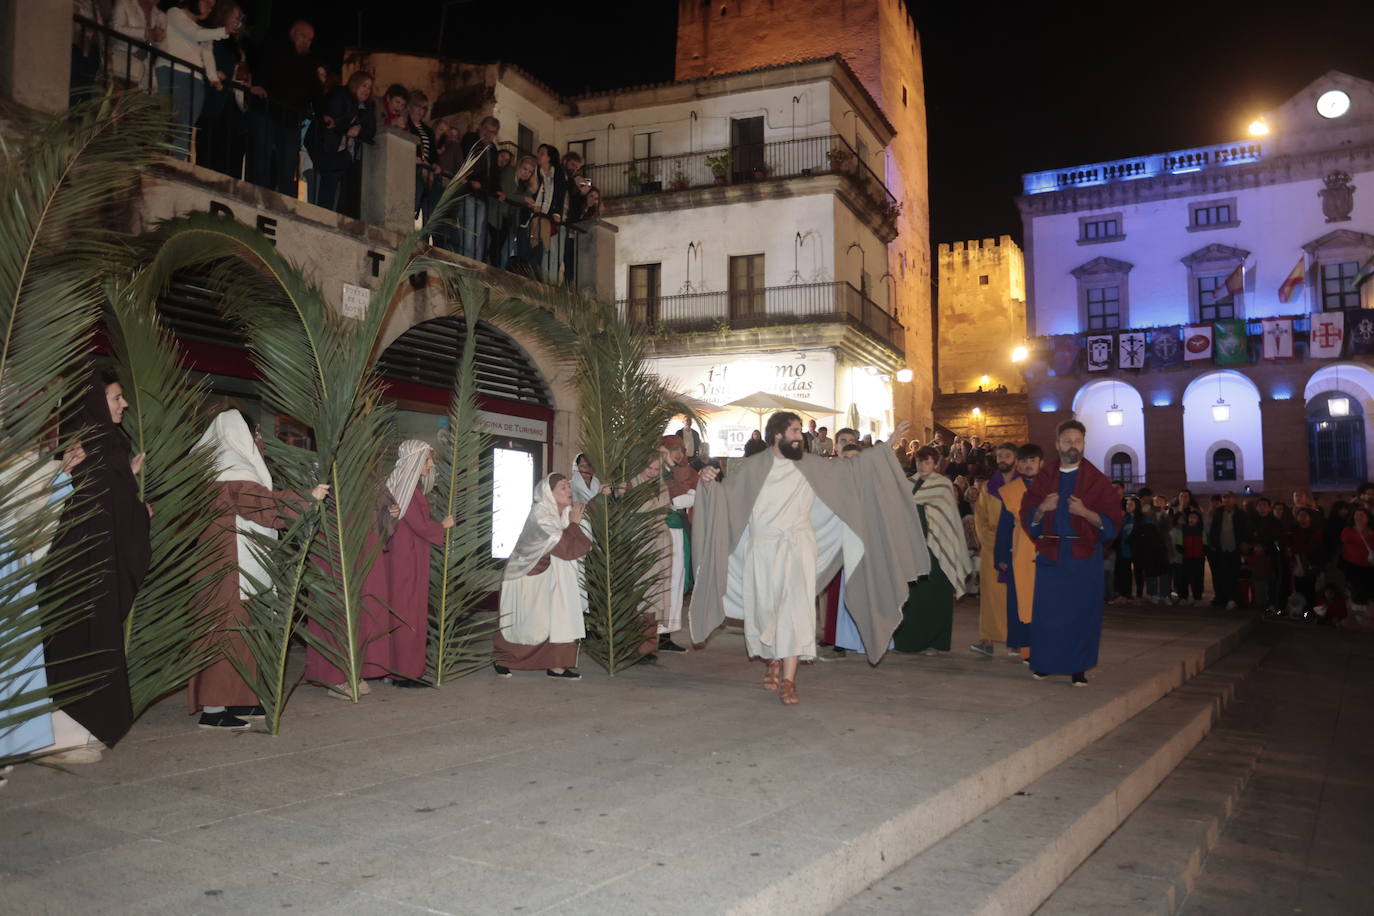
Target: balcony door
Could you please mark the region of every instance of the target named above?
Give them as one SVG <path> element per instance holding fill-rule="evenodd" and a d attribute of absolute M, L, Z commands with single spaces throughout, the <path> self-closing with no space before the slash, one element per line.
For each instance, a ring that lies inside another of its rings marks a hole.
<path fill-rule="evenodd" d="M 764 314 L 765 310 L 764 275 L 764 254 L 754 254 L 753 255 L 733 256 L 729 258 L 729 292 L 730 316 L 732 321 Z"/>
<path fill-rule="evenodd" d="M 731 170 L 735 181 L 751 180 L 755 170 L 765 168 L 764 143 L 764 118 L 760 116 L 745 118 L 731 118 Z"/>
<path fill-rule="evenodd" d="M 659 320 L 659 307 L 661 292 L 661 263 L 635 265 L 629 266 L 629 299 L 628 318 L 630 322 L 643 326 L 651 326 Z"/>

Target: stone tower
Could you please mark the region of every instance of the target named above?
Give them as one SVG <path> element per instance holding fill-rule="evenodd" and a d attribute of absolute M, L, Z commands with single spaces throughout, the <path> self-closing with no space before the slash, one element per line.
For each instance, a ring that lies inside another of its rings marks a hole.
<path fill-rule="evenodd" d="M 1013 393 L 1024 388 L 1023 374 L 1010 360 L 1011 349 L 1024 342 L 1027 330 L 1024 254 L 1008 235 L 998 238 L 939 244 L 937 251 L 939 328 L 937 344 L 939 356 L 937 388 L 944 394 L 975 391 L 984 375 L 989 376 L 988 389 L 1005 384 Z"/>
<path fill-rule="evenodd" d="M 897 316 L 906 328 L 905 359 L 915 375 L 913 383 L 893 386 L 897 416 L 910 418 L 917 436 L 932 425 L 932 403 L 935 382 L 932 365 L 931 280 L 926 118 L 920 41 L 904 0 L 679 0 L 676 60 L 677 80 L 841 54 L 898 131 L 889 149 L 884 181 L 902 205 L 897 238 L 889 245 L 887 270 L 896 286 Z"/>

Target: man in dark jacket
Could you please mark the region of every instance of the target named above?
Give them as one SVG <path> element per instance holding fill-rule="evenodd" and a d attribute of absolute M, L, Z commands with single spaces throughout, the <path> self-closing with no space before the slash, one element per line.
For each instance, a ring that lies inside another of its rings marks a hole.
<path fill-rule="evenodd" d="M 251 93 L 256 99 L 248 112 L 249 134 L 248 174 L 253 182 L 292 197 L 296 196 L 296 173 L 301 145 L 301 126 L 323 89 L 320 64 L 310 53 L 316 31 L 308 21 L 300 20 L 293 24 L 288 33 L 288 41 L 265 50 L 253 63 L 254 86 Z"/>
<path fill-rule="evenodd" d="M 1236 608 L 1237 585 L 1240 571 L 1242 546 L 1250 540 L 1248 516 L 1235 505 L 1235 493 L 1228 491 L 1222 495 L 1222 506 L 1212 511 L 1208 526 L 1208 546 L 1213 578 L 1214 594 L 1213 607 Z"/>
<path fill-rule="evenodd" d="M 479 149 L 478 158 L 466 181 L 471 205 L 460 206 L 454 215 L 460 225 L 459 239 L 466 240 L 460 253 L 500 266 L 500 252 L 491 250 L 486 211 L 489 198 L 493 206 L 498 189 L 500 172 L 496 162 L 498 150 L 496 143 L 500 128 L 499 119 L 488 115 L 480 121 L 477 130 L 468 132 L 461 140 L 461 148 L 464 162 L 472 155 L 474 149 Z"/>

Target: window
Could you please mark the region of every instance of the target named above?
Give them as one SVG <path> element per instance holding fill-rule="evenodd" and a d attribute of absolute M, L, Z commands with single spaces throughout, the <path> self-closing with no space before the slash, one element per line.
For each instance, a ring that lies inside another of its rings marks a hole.
<path fill-rule="evenodd" d="M 764 292 L 764 254 L 755 254 L 742 256 L 732 256 L 729 260 L 729 268 L 728 293 L 731 319 L 735 319 L 765 313 Z"/>
<path fill-rule="evenodd" d="M 730 123 L 731 135 L 731 171 L 735 181 L 751 180 L 755 171 L 765 168 L 764 129 L 764 118 L 759 116 L 746 118 L 732 118 Z"/>
<path fill-rule="evenodd" d="M 906 107 L 908 99 L 907 88 L 905 85 L 903 85 L 901 91 L 902 106 Z"/>
<path fill-rule="evenodd" d="M 566 152 L 579 154 L 583 157 L 584 166 L 592 164 L 593 149 L 594 139 L 581 139 L 567 141 L 567 148 Z"/>
<path fill-rule="evenodd" d="M 1366 443 L 1363 406 L 1358 399 L 1340 391 L 1332 391 L 1316 396 L 1307 407 L 1309 466 L 1312 485 L 1352 487 L 1366 480 Z M 1338 402 L 1337 409 L 1333 409 L 1332 401 Z"/>
<path fill-rule="evenodd" d="M 1097 240 L 1116 237 L 1120 234 L 1118 221 L 1114 219 L 1087 221 L 1082 224 L 1083 236 L 1084 240 Z"/>
<path fill-rule="evenodd" d="M 990 279 L 989 275 L 979 275 L 979 285 L 989 285 Z"/>
<path fill-rule="evenodd" d="M 1110 468 L 1110 478 L 1112 482 L 1124 485 L 1134 484 L 1133 465 L 1132 460 L 1129 454 L 1123 451 L 1118 451 L 1111 456 L 1109 464 Z"/>
<path fill-rule="evenodd" d="M 627 316 L 630 322 L 644 326 L 654 325 L 660 318 L 661 276 L 661 263 L 635 265 L 629 266 L 629 303 Z"/>
<path fill-rule="evenodd" d="M 1239 226 L 1235 197 L 1227 199 L 1200 202 L 1189 205 L 1189 231 L 1198 231 Z"/>
<path fill-rule="evenodd" d="M 1353 287 L 1353 278 L 1357 275 L 1359 264 L 1355 261 L 1344 262 L 1321 265 L 1320 271 L 1321 279 L 1321 299 L 1323 311 L 1334 311 L 1360 308 L 1360 292 Z"/>
<path fill-rule="evenodd" d="M 1089 287 L 1086 291 L 1088 330 L 1098 330 L 1115 329 L 1121 327 L 1121 309 L 1120 286 Z"/>
<path fill-rule="evenodd" d="M 1205 322 L 1235 318 L 1237 313 L 1234 293 L 1213 303 L 1211 298 L 1214 290 L 1225 285 L 1227 275 L 1197 277 L 1196 282 L 1197 286 L 1198 314 L 1199 321 Z"/>
<path fill-rule="evenodd" d="M 1234 451 L 1228 448 L 1219 448 L 1214 453 L 1212 459 L 1212 481 L 1236 481 L 1236 457 Z"/>
<path fill-rule="evenodd" d="M 528 155 L 533 154 L 536 146 L 535 137 L 533 130 L 521 122 L 517 128 L 517 148 L 519 153 Z"/>

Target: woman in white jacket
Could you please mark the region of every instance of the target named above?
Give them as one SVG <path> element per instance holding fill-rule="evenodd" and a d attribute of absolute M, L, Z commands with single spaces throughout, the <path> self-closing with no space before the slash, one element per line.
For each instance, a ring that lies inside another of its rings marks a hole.
<path fill-rule="evenodd" d="M 175 141 L 184 159 L 189 159 L 191 131 L 198 118 L 206 96 L 205 82 L 219 90 L 226 75 L 217 71 L 213 53 L 213 41 L 228 37 L 225 28 L 202 28 L 198 22 L 207 17 L 213 9 L 213 0 L 184 0 L 167 12 L 165 34 L 158 48 L 170 58 L 158 58 L 155 70 L 159 92 L 170 97 L 174 118 L 179 128 Z M 204 67 L 204 75 L 198 70 L 191 67 Z"/>

